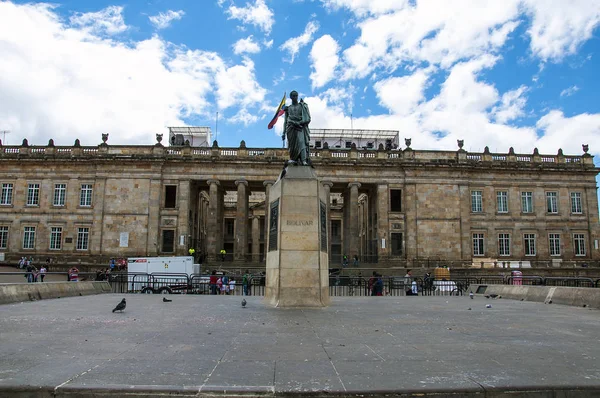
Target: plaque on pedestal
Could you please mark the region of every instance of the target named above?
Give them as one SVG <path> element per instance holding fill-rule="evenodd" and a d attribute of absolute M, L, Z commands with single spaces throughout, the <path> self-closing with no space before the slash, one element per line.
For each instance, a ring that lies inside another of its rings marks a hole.
<path fill-rule="evenodd" d="M 329 305 L 329 284 L 326 200 L 325 192 L 312 168 L 308 166 L 294 166 L 288 167 L 285 175 L 270 188 L 268 209 L 269 213 L 269 243 L 266 266 L 266 281 L 265 302 L 276 307 L 320 307 Z"/>

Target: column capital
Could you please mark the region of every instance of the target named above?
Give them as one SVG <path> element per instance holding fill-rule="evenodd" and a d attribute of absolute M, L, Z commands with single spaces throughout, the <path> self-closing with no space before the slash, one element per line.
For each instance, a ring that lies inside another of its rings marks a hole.
<path fill-rule="evenodd" d="M 272 180 L 267 180 L 263 182 L 263 186 L 265 187 L 273 185 L 276 182 Z"/>
<path fill-rule="evenodd" d="M 217 184 L 215 185 L 220 186 L 220 181 L 215 179 L 211 179 L 207 180 L 207 182 L 208 185 Z"/>
<path fill-rule="evenodd" d="M 361 183 L 357 182 L 351 182 L 348 184 L 348 188 L 351 188 L 355 186 L 358 188 L 362 187 L 361 186 Z"/>
<path fill-rule="evenodd" d="M 333 182 L 331 181 L 322 181 L 322 186 L 332 188 L 333 184 Z"/>
<path fill-rule="evenodd" d="M 239 179 L 241 180 L 235 180 L 235 185 L 238 186 L 241 184 L 245 185 L 243 186 L 248 186 L 248 181 L 244 179 Z"/>

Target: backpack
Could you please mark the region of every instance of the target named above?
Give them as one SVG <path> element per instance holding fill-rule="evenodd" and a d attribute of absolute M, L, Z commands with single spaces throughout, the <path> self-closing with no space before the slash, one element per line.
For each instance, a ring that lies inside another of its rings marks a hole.
<path fill-rule="evenodd" d="M 222 282 L 225 286 L 226 285 L 229 283 L 229 280 L 227 276 L 225 274 L 222 278 Z"/>

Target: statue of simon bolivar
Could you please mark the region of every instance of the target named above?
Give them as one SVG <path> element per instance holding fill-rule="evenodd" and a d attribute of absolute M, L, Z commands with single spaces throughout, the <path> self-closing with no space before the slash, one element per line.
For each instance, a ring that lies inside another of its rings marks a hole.
<path fill-rule="evenodd" d="M 302 99 L 298 102 L 298 92 L 294 90 L 290 93 L 290 97 L 292 104 L 286 107 L 285 112 L 284 127 L 282 139 L 287 138 L 288 142 L 289 158 L 288 164 L 292 164 L 306 166 L 311 166 L 309 146 L 310 136 L 309 124 L 311 120 L 310 114 L 308 106 Z"/>

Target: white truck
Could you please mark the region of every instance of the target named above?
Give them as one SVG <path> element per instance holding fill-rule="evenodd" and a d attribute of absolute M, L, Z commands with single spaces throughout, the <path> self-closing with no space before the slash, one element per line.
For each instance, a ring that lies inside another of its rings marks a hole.
<path fill-rule="evenodd" d="M 195 274 L 200 274 L 200 264 L 194 264 L 192 256 L 182 256 L 178 257 L 140 257 L 128 258 L 127 273 L 128 271 L 128 292 L 139 292 L 147 294 L 157 294 L 185 293 L 189 289 L 191 276 Z"/>

